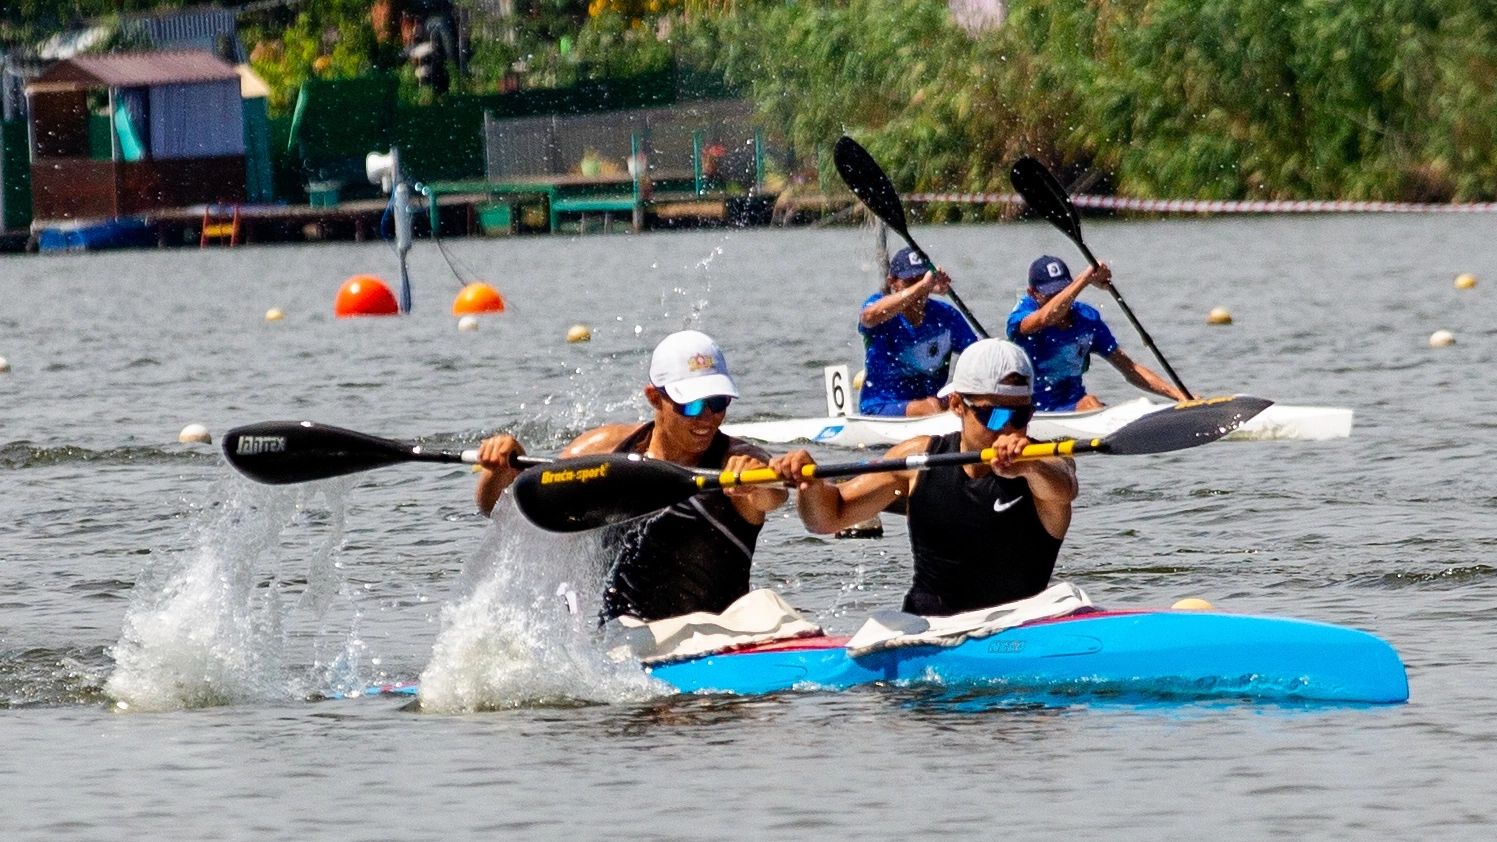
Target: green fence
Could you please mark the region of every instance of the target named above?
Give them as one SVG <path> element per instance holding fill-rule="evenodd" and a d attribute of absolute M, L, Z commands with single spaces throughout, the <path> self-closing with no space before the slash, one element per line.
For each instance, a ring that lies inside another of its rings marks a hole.
<path fill-rule="evenodd" d="M 670 68 L 633 77 L 592 81 L 564 88 L 528 90 L 506 94 L 449 96 L 433 106 L 396 105 L 394 76 L 378 76 L 352 80 L 313 80 L 304 85 L 291 120 L 272 120 L 273 138 L 284 130 L 284 156 L 275 160 L 277 193 L 293 200 L 297 191 L 310 182 L 340 180 L 356 194 L 370 193 L 362 172 L 365 154 L 398 145 L 403 167 L 410 177 L 422 181 L 483 178 L 483 117 L 486 110 L 499 118 L 559 114 L 580 114 L 663 106 L 691 100 L 721 98 L 732 93 L 719 77 L 686 69 Z"/>

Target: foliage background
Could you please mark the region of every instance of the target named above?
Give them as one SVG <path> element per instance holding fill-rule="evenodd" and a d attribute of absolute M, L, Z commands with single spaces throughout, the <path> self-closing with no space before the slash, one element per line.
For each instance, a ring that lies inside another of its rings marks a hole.
<path fill-rule="evenodd" d="M 1493 200 L 1497 187 L 1497 4 L 1428 0 L 1010 0 L 1004 24 L 970 33 L 955 24 L 943 0 L 514 0 L 511 15 L 499 0 L 453 0 L 473 34 L 465 75 L 452 90 L 458 95 L 573 83 L 669 69 L 712 72 L 753 100 L 764 126 L 813 178 L 835 178 L 826 157 L 832 138 L 850 132 L 887 166 L 901 189 L 1004 190 L 1008 161 L 1034 153 L 1073 179 L 1091 173 L 1091 187 L 1141 197 Z M 246 14 L 240 23 L 256 69 L 275 89 L 274 108 L 287 109 L 300 82 L 315 75 L 337 78 L 386 69 L 400 72 L 405 102 L 431 102 L 434 94 L 418 86 L 398 46 L 376 37 L 367 0 L 305 0 L 271 14 Z M 131 11 L 148 4 L 134 0 L 9 0 L 0 14 L 0 39 L 15 44 L 82 17 Z"/>

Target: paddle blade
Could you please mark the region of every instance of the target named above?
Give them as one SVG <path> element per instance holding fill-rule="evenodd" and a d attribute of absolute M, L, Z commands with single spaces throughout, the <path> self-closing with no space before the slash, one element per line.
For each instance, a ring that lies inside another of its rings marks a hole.
<path fill-rule="evenodd" d="M 1046 167 L 1036 159 L 1026 156 L 1015 162 L 1010 173 L 1011 182 L 1016 190 L 1024 199 L 1031 209 L 1043 216 L 1072 239 L 1079 242 L 1081 235 L 1079 217 L 1067 193 Z"/>
<path fill-rule="evenodd" d="M 1144 415 L 1102 439 L 1095 448 L 1099 452 L 1122 455 L 1150 454 L 1180 450 L 1203 445 L 1221 438 L 1272 405 L 1272 401 L 1256 397 L 1239 395 L 1185 401 Z"/>
<path fill-rule="evenodd" d="M 510 488 L 518 508 L 526 518 L 540 528 L 554 532 L 577 532 L 626 521 L 660 510 L 703 490 L 691 471 L 668 462 L 649 459 L 633 454 L 603 454 L 565 459 L 524 471 Z"/>
<path fill-rule="evenodd" d="M 308 421 L 270 421 L 233 428 L 222 438 L 225 457 L 233 467 L 253 480 L 269 484 L 288 484 L 328 478 L 361 471 L 399 462 L 430 458 L 431 454 L 421 455 L 419 447 L 358 432 Z"/>
<path fill-rule="evenodd" d="M 904 210 L 898 194 L 887 175 L 867 151 L 850 137 L 842 136 L 834 146 L 834 164 L 844 182 L 866 207 L 903 237 L 909 239 Z"/>

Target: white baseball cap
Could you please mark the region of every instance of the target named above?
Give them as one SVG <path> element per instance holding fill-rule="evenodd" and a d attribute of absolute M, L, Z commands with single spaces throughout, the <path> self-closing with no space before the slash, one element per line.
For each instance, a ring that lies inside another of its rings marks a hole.
<path fill-rule="evenodd" d="M 953 393 L 968 395 L 990 395 L 1028 397 L 1032 395 L 1034 375 L 1032 364 L 1026 352 L 1014 343 L 998 339 L 984 339 L 970 345 L 959 356 L 954 366 L 951 380 L 937 393 L 937 397 L 945 397 Z M 1002 379 L 1013 374 L 1021 374 L 1026 381 L 1023 385 L 1002 383 Z"/>
<path fill-rule="evenodd" d="M 701 331 L 685 330 L 670 334 L 655 347 L 650 366 L 650 383 L 664 390 L 671 399 L 680 404 L 715 396 L 739 397 L 739 393 L 727 367 L 723 353 L 715 341 Z"/>

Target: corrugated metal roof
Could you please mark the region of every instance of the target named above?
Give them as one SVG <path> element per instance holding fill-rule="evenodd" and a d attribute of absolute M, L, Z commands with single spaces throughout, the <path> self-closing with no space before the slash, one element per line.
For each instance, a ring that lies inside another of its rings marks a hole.
<path fill-rule="evenodd" d="M 208 51 L 196 50 L 179 50 L 136 53 L 120 53 L 78 56 L 58 63 L 33 81 L 38 84 L 75 82 L 80 84 L 113 87 L 136 87 L 156 85 L 198 83 L 239 79 L 235 68 Z"/>

